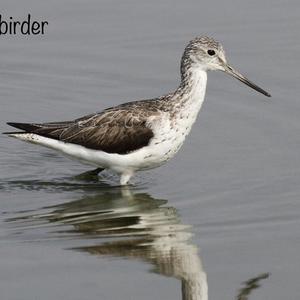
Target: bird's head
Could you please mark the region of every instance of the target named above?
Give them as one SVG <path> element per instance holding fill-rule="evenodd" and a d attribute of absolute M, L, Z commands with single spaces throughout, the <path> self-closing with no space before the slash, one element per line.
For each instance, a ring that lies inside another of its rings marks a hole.
<path fill-rule="evenodd" d="M 229 65 L 226 58 L 224 49 L 220 43 L 209 37 L 204 36 L 202 37 L 197 37 L 190 41 L 186 47 L 183 55 L 182 62 L 182 68 L 185 69 L 189 67 L 200 69 L 204 71 L 213 70 L 219 70 L 224 72 L 234 77 L 242 82 L 247 85 L 266 96 L 270 97 L 271 95 L 267 92 L 253 83 L 244 76 Z"/>

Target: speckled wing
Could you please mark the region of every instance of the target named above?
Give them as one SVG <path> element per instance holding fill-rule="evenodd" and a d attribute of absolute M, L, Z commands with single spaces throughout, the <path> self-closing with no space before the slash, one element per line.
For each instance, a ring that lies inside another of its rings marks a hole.
<path fill-rule="evenodd" d="M 136 110 L 134 106 L 130 109 L 121 106 L 120 108 L 107 109 L 102 112 L 90 115 L 68 122 L 59 122 L 36 124 L 14 123 L 8 123 L 9 125 L 35 134 L 70 143 L 78 144 L 90 149 L 100 150 L 111 153 L 125 154 L 139 149 L 148 145 L 153 136 L 153 132 L 147 125 L 147 118 L 152 114 L 144 110 Z"/>

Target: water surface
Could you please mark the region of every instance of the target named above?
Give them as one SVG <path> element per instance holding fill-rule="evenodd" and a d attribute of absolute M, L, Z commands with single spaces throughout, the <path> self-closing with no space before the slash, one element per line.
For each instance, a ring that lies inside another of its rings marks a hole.
<path fill-rule="evenodd" d="M 221 73 L 209 73 L 206 101 L 191 134 L 177 157 L 161 168 L 136 175 L 131 189 L 119 189 L 116 176 L 105 174 L 103 178 L 86 181 L 72 177 L 89 168 L 49 150 L 0 136 L 0 286 L 2 299 L 181 299 L 212 299 L 299 299 L 300 208 L 299 113 L 299 62 L 296 58 L 300 50 L 298 2 L 289 0 L 238 2 L 232 0 L 224 2 L 174 1 L 58 1 L 44 2 L 29 0 L 22 3 L 4 0 L 2 4 L 3 14 L 21 18 L 30 13 L 49 21 L 48 33 L 42 37 L 1 37 L 0 82 L 0 131 L 8 131 L 5 121 L 50 121 L 70 119 L 126 101 L 160 96 L 176 88 L 179 78 L 179 60 L 187 40 L 199 34 L 212 35 L 223 43 L 230 63 L 252 80 L 270 92 L 273 96 L 270 100 Z"/>

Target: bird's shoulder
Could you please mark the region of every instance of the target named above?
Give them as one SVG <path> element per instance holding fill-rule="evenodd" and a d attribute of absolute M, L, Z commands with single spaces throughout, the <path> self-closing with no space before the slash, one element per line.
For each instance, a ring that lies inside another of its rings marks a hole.
<path fill-rule="evenodd" d="M 167 111 L 166 104 L 159 99 L 152 99 L 142 100 L 124 103 L 113 107 L 108 108 L 96 113 L 87 115 L 74 120 L 74 123 L 82 127 L 93 126 L 124 126 L 124 125 L 131 126 L 137 126 L 141 124 L 145 124 L 150 117 L 158 116 Z"/>

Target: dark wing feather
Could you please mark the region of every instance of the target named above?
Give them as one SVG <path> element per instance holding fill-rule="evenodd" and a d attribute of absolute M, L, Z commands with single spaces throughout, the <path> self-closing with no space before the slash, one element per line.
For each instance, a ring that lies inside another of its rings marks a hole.
<path fill-rule="evenodd" d="M 123 109 L 109 109 L 97 114 L 89 115 L 74 121 L 66 122 L 58 122 L 38 124 L 8 123 L 10 125 L 23 130 L 43 136 L 59 140 L 70 143 L 78 144 L 91 149 L 100 150 L 111 153 L 125 154 L 148 145 L 153 135 L 153 131 L 146 125 L 147 117 L 151 114 L 155 114 L 155 112 L 145 111 L 126 107 Z"/>

